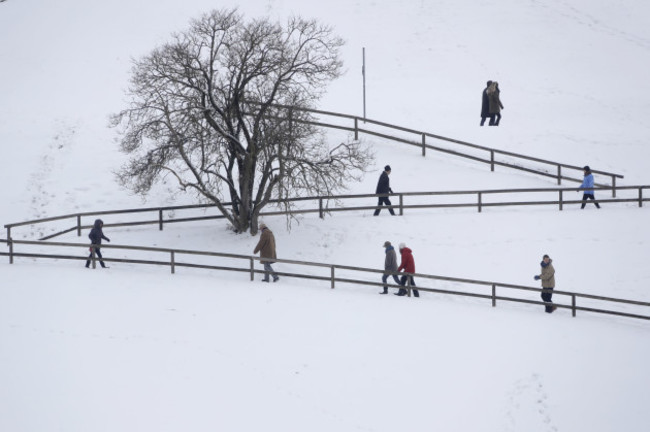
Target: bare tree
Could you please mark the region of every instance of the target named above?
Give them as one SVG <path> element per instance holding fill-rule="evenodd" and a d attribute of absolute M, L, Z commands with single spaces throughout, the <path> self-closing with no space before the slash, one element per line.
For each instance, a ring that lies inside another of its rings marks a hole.
<path fill-rule="evenodd" d="M 344 41 L 333 35 L 332 29 L 315 22 L 293 17 L 285 26 L 262 19 L 245 22 L 237 10 L 211 11 L 191 23 L 189 30 L 172 36 L 172 41 L 134 62 L 130 88 L 131 106 L 112 117 L 112 125 L 121 127 L 121 149 L 132 157 L 118 175 L 121 182 L 138 193 L 146 194 L 157 180 L 166 175 L 174 176 L 183 190 L 195 192 L 202 200 L 214 203 L 238 232 L 256 233 L 259 213 L 269 200 L 312 194 L 330 194 L 345 187 L 345 182 L 356 177 L 364 171 L 372 156 L 356 141 L 330 148 L 324 138 L 314 126 L 308 124 L 309 114 L 299 109 L 284 109 L 280 105 L 302 108 L 311 107 L 321 96 L 326 84 L 340 75 L 342 66 L 338 53 Z"/>

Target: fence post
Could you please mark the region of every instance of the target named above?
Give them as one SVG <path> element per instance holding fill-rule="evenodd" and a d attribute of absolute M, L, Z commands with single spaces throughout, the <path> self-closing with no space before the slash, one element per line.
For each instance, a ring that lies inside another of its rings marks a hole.
<path fill-rule="evenodd" d="M 404 212 L 403 205 L 403 194 L 399 194 L 399 204 L 400 216 L 403 216 Z"/>
<path fill-rule="evenodd" d="M 79 215 L 77 215 L 77 234 L 79 238 L 81 235 L 81 216 Z"/>
<path fill-rule="evenodd" d="M 13 258 L 14 251 L 13 246 L 13 242 L 10 236 L 8 235 L 8 239 L 9 253 L 9 263 L 12 264 L 14 263 L 14 256 Z M 9 227 L 8 230 L 7 228 L 9 235 Z"/>
<path fill-rule="evenodd" d="M 493 150 L 490 151 L 491 157 L 491 172 L 493 172 L 495 171 L 495 167 L 494 160 L 495 162 L 494 152 Z"/>
<path fill-rule="evenodd" d="M 615 198 L 616 196 L 616 179 L 615 175 L 612 175 L 612 197 Z"/>
<path fill-rule="evenodd" d="M 13 243 L 11 237 L 11 227 L 7 227 L 7 244 L 9 248 L 9 263 L 12 264 L 13 264 Z"/>
<path fill-rule="evenodd" d="M 91 254 L 92 268 L 95 269 L 96 269 L 96 261 L 95 248 L 92 244 L 90 248 Z"/>
<path fill-rule="evenodd" d="M 572 295 L 572 316 L 575 317 L 576 317 L 576 296 L 574 295 Z"/>
<path fill-rule="evenodd" d="M 324 219 L 323 204 L 323 200 L 320 196 L 319 198 L 319 218 Z"/>
<path fill-rule="evenodd" d="M 162 231 L 163 229 L 163 211 L 161 208 L 159 211 L 159 230 Z"/>
<path fill-rule="evenodd" d="M 561 165 L 558 165 L 557 168 L 557 175 L 558 185 L 561 185 L 562 174 L 561 169 L 562 168 Z"/>
<path fill-rule="evenodd" d="M 482 193 L 480 192 L 478 192 L 478 212 L 481 213 L 482 211 Z"/>
<path fill-rule="evenodd" d="M 175 252 L 173 251 L 171 251 L 171 273 L 174 274 L 175 274 Z"/>
<path fill-rule="evenodd" d="M 422 133 L 422 155 L 423 157 L 426 156 L 426 137 L 425 133 Z"/>
<path fill-rule="evenodd" d="M 331 289 L 334 289 L 335 287 L 335 266 L 331 266 Z"/>
<path fill-rule="evenodd" d="M 561 189 L 559 192 L 559 210 L 562 211 L 563 209 L 563 192 Z"/>
<path fill-rule="evenodd" d="M 359 136 L 358 129 L 358 119 L 356 116 L 354 119 L 354 134 L 355 132 L 354 138 L 356 142 L 358 139 L 358 134 Z"/>
<path fill-rule="evenodd" d="M 638 193 L 639 199 L 639 207 L 642 207 L 643 198 L 642 191 L 642 187 L 639 187 L 639 195 Z"/>
<path fill-rule="evenodd" d="M 495 307 L 496 307 L 496 284 L 492 284 L 492 306 Z"/>
<path fill-rule="evenodd" d="M 251 256 L 250 261 L 250 280 L 253 281 L 254 281 L 254 260 Z"/>
<path fill-rule="evenodd" d="M 411 278 L 410 274 L 407 273 L 407 293 L 408 297 L 411 297 Z"/>

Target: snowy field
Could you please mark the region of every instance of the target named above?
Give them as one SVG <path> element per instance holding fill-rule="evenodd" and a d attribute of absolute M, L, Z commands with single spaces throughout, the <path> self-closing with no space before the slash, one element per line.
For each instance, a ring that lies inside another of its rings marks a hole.
<path fill-rule="evenodd" d="M 575 319 L 563 308 L 550 315 L 540 306 L 510 304 L 424 293 L 419 299 L 377 295 L 378 287 L 342 285 L 331 291 L 328 283 L 285 278 L 272 285 L 250 282 L 247 274 L 169 268 L 115 263 L 107 270 L 85 270 L 80 262 L 19 259 L 12 265 L 0 261 L 0 431 L 24 432 L 61 431 L 398 431 L 643 431 L 650 423 L 649 322 L 580 312 Z M 293 13 L 330 23 L 347 42 L 342 54 L 348 72 L 331 86 L 319 109 L 362 115 L 361 51 L 366 47 L 367 117 L 477 144 L 624 175 L 619 185 L 648 185 L 650 115 L 648 71 L 650 3 L 575 0 L 531 1 L 334 1 L 254 0 L 239 6 L 243 14 L 283 19 Z M 217 6 L 206 0 L 115 1 L 96 5 L 81 1 L 8 0 L 0 5 L 0 107 L 0 141 L 4 158 L 0 224 L 71 213 L 192 203 L 192 196 L 170 195 L 174 183 L 162 184 L 145 200 L 118 187 L 113 174 L 126 159 L 118 152 L 115 131 L 107 128 L 108 115 L 125 107 L 131 57 L 142 56 L 201 13 Z M 543 253 L 555 260 L 557 289 L 650 302 L 650 251 L 649 208 L 631 204 L 604 204 L 602 209 L 548 206 L 407 211 L 401 218 L 358 212 L 300 216 L 289 229 L 281 216 L 264 219 L 275 233 L 280 258 L 381 269 L 384 257 L 383 242 L 405 242 L 413 251 L 418 273 L 533 286 Z M 384 164 L 392 165 L 391 186 L 397 192 L 556 187 L 555 181 L 438 154 L 363 136 L 375 153 L 375 161 L 361 182 L 349 184 L 350 193 L 372 193 Z M 112 244 L 181 248 L 250 255 L 259 238 L 232 233 L 222 221 L 154 227 L 104 229 Z M 488 78 L 499 81 L 505 107 L 500 128 L 479 127 L 480 95 Z M 52 231 L 47 225 L 16 228 L 13 238 L 33 240 Z M 56 241 L 86 242 L 86 233 L 61 235 Z M 106 248 L 105 257 L 120 258 L 126 253 Z M 431 283 L 431 287 L 454 288 L 453 284 Z M 332 143 L 348 138 L 332 132 Z"/>

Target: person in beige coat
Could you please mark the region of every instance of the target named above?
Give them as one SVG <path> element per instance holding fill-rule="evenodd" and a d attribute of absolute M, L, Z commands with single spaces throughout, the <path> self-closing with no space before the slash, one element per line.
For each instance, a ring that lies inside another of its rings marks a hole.
<path fill-rule="evenodd" d="M 261 232 L 260 238 L 257 245 L 254 250 L 254 254 L 259 252 L 262 259 L 260 261 L 264 266 L 264 275 L 263 282 L 270 282 L 269 275 L 273 276 L 273 282 L 277 282 L 280 278 L 270 265 L 277 259 L 275 241 L 273 233 L 264 223 L 260 223 L 259 228 Z"/>
<path fill-rule="evenodd" d="M 535 280 L 541 280 L 543 291 L 541 295 L 542 299 L 546 304 L 545 309 L 546 313 L 551 313 L 558 308 L 552 304 L 552 291 L 555 286 L 555 280 L 554 276 L 555 272 L 552 261 L 548 255 L 544 255 L 541 264 L 541 274 L 534 276 Z"/>

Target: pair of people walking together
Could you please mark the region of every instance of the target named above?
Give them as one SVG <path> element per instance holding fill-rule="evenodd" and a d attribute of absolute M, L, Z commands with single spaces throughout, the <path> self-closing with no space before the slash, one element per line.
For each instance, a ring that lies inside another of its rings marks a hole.
<path fill-rule="evenodd" d="M 497 81 L 491 81 L 487 81 L 487 86 L 483 91 L 482 98 L 481 121 L 480 126 L 484 125 L 486 119 L 489 118 L 489 126 L 499 126 L 501 118 L 501 111 L 504 107 L 500 99 L 500 90 Z"/>
<path fill-rule="evenodd" d="M 384 243 L 385 253 L 385 272 L 382 277 L 382 281 L 384 285 L 384 290 L 379 294 L 388 294 L 388 289 L 387 280 L 391 275 L 394 281 L 401 287 L 395 295 L 402 296 L 406 295 L 408 291 L 405 287 L 407 286 L 412 287 L 416 286 L 414 279 L 412 275 L 415 271 L 415 264 L 411 249 L 407 247 L 404 243 L 399 243 L 399 249 L 401 257 L 401 263 L 398 268 L 396 254 L 391 242 L 387 241 Z M 415 297 L 419 297 L 419 291 L 413 288 L 413 293 Z M 403 271 L 407 273 L 399 277 L 396 273 Z"/>

